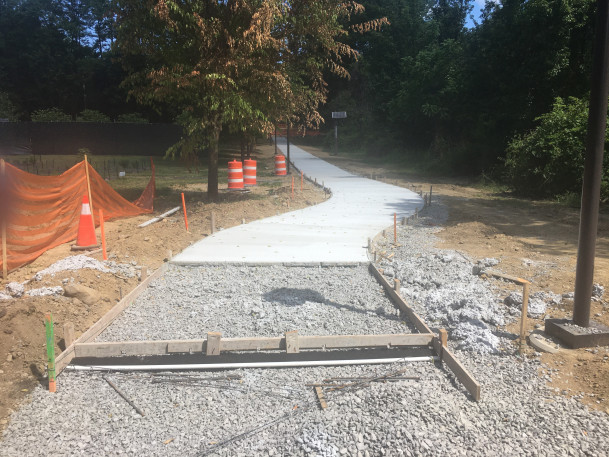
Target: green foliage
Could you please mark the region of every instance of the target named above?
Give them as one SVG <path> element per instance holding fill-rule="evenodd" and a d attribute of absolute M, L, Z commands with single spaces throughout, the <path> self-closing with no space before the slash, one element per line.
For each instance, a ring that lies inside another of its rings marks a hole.
<path fill-rule="evenodd" d="M 586 140 L 588 111 L 588 101 L 570 97 L 566 100 L 557 97 L 551 111 L 537 118 L 538 127 L 524 135 L 517 135 L 509 144 L 505 161 L 506 173 L 509 182 L 518 193 L 538 197 L 553 197 L 577 194 L 581 192 Z M 605 152 L 604 171 L 604 179 L 601 192 L 604 198 L 609 197 L 609 161 Z M 568 200 L 573 200 L 572 195 Z"/>
<path fill-rule="evenodd" d="M 106 115 L 96 110 L 86 109 L 79 114 L 76 119 L 77 122 L 90 122 L 105 123 L 110 122 L 110 118 Z"/>
<path fill-rule="evenodd" d="M 68 115 L 64 113 L 61 109 L 54 107 L 53 108 L 41 109 L 36 111 L 31 114 L 31 120 L 34 122 L 72 122 L 72 118 Z"/>
<path fill-rule="evenodd" d="M 149 121 L 139 113 L 130 113 L 126 114 L 122 114 L 117 117 L 115 122 L 122 123 L 133 123 L 144 124 L 149 123 Z"/>

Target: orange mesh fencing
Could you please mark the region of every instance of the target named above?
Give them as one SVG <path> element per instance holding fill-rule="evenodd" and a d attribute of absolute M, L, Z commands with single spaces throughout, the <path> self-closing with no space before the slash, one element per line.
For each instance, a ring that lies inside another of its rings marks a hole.
<path fill-rule="evenodd" d="M 152 166 L 152 176 L 142 195 L 133 204 L 120 196 L 86 161 L 82 161 L 59 176 L 40 176 L 28 173 L 4 162 L 4 172 L 0 179 L 0 223 L 5 229 L 6 235 L 2 241 L 6 244 L 7 264 L 8 272 L 32 261 L 46 251 L 56 246 L 76 239 L 82 204 L 82 197 L 88 194 L 88 190 L 85 166 L 88 166 L 92 202 L 95 224 L 99 225 L 98 209 L 103 209 L 104 220 L 129 217 L 152 212 L 155 189 L 155 174 Z M 4 262 L 0 258 L 0 268 L 4 268 Z"/>

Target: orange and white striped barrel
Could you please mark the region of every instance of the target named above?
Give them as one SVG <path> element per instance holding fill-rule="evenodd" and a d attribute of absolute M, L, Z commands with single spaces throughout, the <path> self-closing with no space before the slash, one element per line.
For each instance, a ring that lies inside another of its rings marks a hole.
<path fill-rule="evenodd" d="M 243 177 L 242 162 L 234 160 L 229 162 L 228 163 L 228 189 L 239 189 L 243 188 Z"/>
<path fill-rule="evenodd" d="M 243 169 L 244 173 L 244 182 L 245 186 L 256 186 L 256 161 L 251 159 L 244 160 L 244 165 Z"/>
<path fill-rule="evenodd" d="M 275 158 L 275 174 L 279 176 L 285 175 L 287 174 L 286 167 L 285 156 L 281 155 L 276 155 Z"/>

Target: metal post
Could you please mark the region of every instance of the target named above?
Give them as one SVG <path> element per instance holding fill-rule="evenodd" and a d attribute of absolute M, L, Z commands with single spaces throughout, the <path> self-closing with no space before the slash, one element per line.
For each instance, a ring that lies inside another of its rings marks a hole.
<path fill-rule="evenodd" d="M 600 199 L 600 189 L 602 174 L 602 169 L 609 87 L 609 0 L 597 0 L 596 34 L 595 38 L 590 101 L 582 194 L 577 265 L 576 270 L 573 319 L 576 325 L 585 327 L 589 326 L 590 316 L 590 306 L 592 291 L 594 271 L 595 249 Z"/>
<path fill-rule="evenodd" d="M 334 154 L 337 155 L 338 153 L 338 119 L 334 119 Z"/>
<path fill-rule="evenodd" d="M 290 172 L 290 124 L 288 120 L 287 125 L 287 170 L 287 174 L 291 173 Z"/>

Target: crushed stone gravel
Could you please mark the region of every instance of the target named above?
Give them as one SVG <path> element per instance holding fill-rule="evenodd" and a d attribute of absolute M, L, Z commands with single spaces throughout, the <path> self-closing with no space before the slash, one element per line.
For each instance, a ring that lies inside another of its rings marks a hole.
<path fill-rule="evenodd" d="M 430 362 L 398 363 L 387 366 L 366 366 L 236 370 L 228 372 L 167 373 L 164 382 L 157 382 L 161 374 L 136 374 L 65 372 L 58 378 L 58 393 L 49 395 L 41 386 L 32 391 L 31 400 L 14 413 L 0 443 L 0 456 L 45 455 L 164 456 L 438 456 L 516 456 L 609 455 L 609 415 L 589 409 L 575 398 L 558 397 L 546 384 L 550 375 L 539 376 L 540 359 L 518 358 L 501 328 L 504 322 L 514 318 L 509 308 L 472 269 L 477 264 L 458 253 L 433 249 L 434 233 L 447 214 L 438 201 L 412 226 L 399 228 L 400 245 L 391 261 L 383 261 L 384 274 L 401 280 L 403 296 L 429 324 L 445 326 L 451 333 L 449 343 L 457 356 L 482 385 L 482 401 L 475 403 L 449 371 Z M 409 331 L 365 268 L 321 268 L 239 267 L 171 268 L 98 338 L 98 342 L 131 339 L 200 338 L 209 330 L 222 331 L 224 336 L 275 336 L 294 328 L 305 334 L 362 333 Z M 352 390 L 326 391 L 328 409 L 320 410 L 312 388 L 304 385 L 333 377 L 371 377 L 400 370 L 421 379 L 371 384 Z M 146 414 L 142 417 L 107 384 L 103 377 L 108 376 Z M 217 382 L 208 377 L 235 375 L 240 380 Z M 191 382 L 177 381 L 188 374 Z M 385 242 L 377 239 L 377 249 Z"/>
<path fill-rule="evenodd" d="M 114 271 L 111 269 L 104 265 L 104 263 L 82 254 L 67 257 L 54 263 L 47 268 L 40 271 L 35 274 L 33 279 L 39 281 L 46 275 L 53 275 L 61 271 L 87 269 L 92 269 L 108 273 Z"/>

